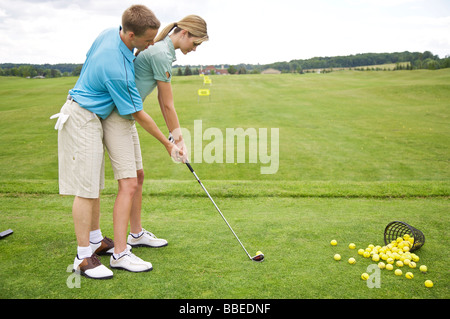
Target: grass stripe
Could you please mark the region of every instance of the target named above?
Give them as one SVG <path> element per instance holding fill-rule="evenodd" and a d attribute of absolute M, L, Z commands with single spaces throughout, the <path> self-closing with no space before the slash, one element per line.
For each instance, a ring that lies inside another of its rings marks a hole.
<path fill-rule="evenodd" d="M 331 198 L 409 198 L 450 197 L 450 181 L 400 181 L 360 182 L 338 181 L 257 181 L 203 180 L 203 183 L 212 196 L 225 198 L 232 197 L 244 198 L 265 197 L 299 198 L 306 197 Z M 145 180 L 143 190 L 144 196 L 201 197 L 206 196 L 194 178 L 192 181 L 180 180 Z M 58 194 L 58 183 L 54 180 L 5 180 L 0 182 L 0 194 L 8 195 L 29 194 Z M 102 195 L 114 195 L 117 191 L 117 183 L 113 180 L 107 180 Z"/>

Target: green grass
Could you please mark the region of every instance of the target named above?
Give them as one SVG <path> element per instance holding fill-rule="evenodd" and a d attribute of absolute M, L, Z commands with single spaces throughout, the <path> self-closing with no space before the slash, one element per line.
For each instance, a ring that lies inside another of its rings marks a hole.
<path fill-rule="evenodd" d="M 173 84 L 177 111 L 182 125 L 193 132 L 193 120 L 203 120 L 203 129 L 218 128 L 225 134 L 226 128 L 280 128 L 280 164 L 278 172 L 272 175 L 260 175 L 261 163 L 194 163 L 194 168 L 249 252 L 263 251 L 267 259 L 262 263 L 251 263 L 188 169 L 173 163 L 159 144 L 139 127 L 146 176 L 143 204 L 143 225 L 168 241 L 170 246 L 160 249 L 135 248 L 136 255 L 152 262 L 155 270 L 138 275 L 116 270 L 111 281 L 98 281 L 81 278 L 81 288 L 68 288 L 66 282 L 71 274 L 65 270 L 74 260 L 76 245 L 71 214 L 72 198 L 58 195 L 57 172 L 57 134 L 49 117 L 58 112 L 76 78 L 36 80 L 0 77 L 0 230 L 11 228 L 14 234 L 0 241 L 0 299 L 78 298 L 225 299 L 231 298 L 316 299 L 445 299 L 449 298 L 448 255 L 445 245 L 448 241 L 450 180 L 449 159 L 450 131 L 448 126 L 450 91 L 450 70 L 428 71 L 421 70 L 389 72 L 335 72 L 330 74 L 214 76 L 211 101 L 205 99 L 197 100 L 196 90 L 203 87 L 200 77 L 175 77 Z M 413 269 L 415 279 L 408 280 L 385 270 L 381 271 L 381 288 L 369 289 L 360 276 L 371 263 L 346 246 L 353 241 L 359 249 L 369 244 L 382 245 L 385 225 L 394 220 L 403 220 L 424 232 L 427 242 L 417 253 L 430 270 L 426 276 Z M 117 187 L 109 162 L 106 168 L 107 184 L 102 196 L 101 227 L 105 235 L 113 237 L 112 211 Z M 145 108 L 162 128 L 164 123 L 153 94 L 145 103 Z M 425 279 L 432 279 L 435 286 L 429 290 L 423 286 Z M 339 263 L 333 260 L 334 253 L 340 253 L 343 258 Z M 358 262 L 350 266 L 346 261 L 352 255 Z M 328 243 L 335 238 L 340 243 L 334 248 Z M 108 257 L 101 257 L 102 263 L 109 265 Z"/>

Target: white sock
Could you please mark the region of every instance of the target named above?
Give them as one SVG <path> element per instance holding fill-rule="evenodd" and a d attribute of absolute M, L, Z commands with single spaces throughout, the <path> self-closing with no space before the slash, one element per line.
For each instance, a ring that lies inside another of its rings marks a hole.
<path fill-rule="evenodd" d="M 118 254 L 114 253 L 113 254 L 114 259 L 116 259 L 116 260 L 120 258 L 126 254 L 128 253 L 128 249 L 127 247 L 124 251 Z"/>
<path fill-rule="evenodd" d="M 138 238 L 139 237 L 143 234 L 143 230 L 142 229 L 139 233 L 135 234 L 136 233 L 131 233 L 130 231 L 130 233 L 134 238 Z"/>
<path fill-rule="evenodd" d="M 96 229 L 98 230 L 90 231 L 90 235 L 89 240 L 91 243 L 99 243 L 103 238 L 102 233 L 100 229 Z"/>
<path fill-rule="evenodd" d="M 84 259 L 92 256 L 92 250 L 90 246 L 84 247 L 77 246 L 77 256 L 79 260 Z"/>

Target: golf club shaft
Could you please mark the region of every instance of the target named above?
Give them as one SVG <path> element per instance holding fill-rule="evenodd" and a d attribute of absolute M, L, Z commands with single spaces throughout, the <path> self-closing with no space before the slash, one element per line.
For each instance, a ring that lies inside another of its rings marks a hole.
<path fill-rule="evenodd" d="M 187 162 L 185 163 L 189 169 L 193 174 L 197 180 L 200 185 L 203 189 L 221 216 L 231 231 L 236 238 L 243 249 L 249 258 L 252 259 L 252 258 L 241 242 L 236 234 L 222 213 L 208 192 L 202 183 L 193 169 L 189 162 L 185 161 Z"/>

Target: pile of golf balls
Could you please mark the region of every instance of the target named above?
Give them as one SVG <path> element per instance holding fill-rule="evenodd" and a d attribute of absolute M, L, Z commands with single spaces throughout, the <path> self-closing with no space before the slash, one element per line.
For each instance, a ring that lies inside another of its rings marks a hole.
<path fill-rule="evenodd" d="M 364 248 L 359 248 L 357 251 L 358 255 L 377 263 L 378 267 L 390 271 L 394 270 L 394 274 L 398 276 L 403 276 L 403 272 L 405 272 L 405 278 L 410 279 L 414 279 L 413 269 L 419 268 L 420 273 L 425 274 L 428 272 L 428 267 L 423 264 L 419 266 L 420 257 L 416 254 L 410 251 L 414 243 L 414 238 L 407 234 L 406 234 L 388 244 L 383 246 L 371 244 Z M 425 287 L 429 288 L 433 287 L 433 282 L 427 278 L 424 283 Z M 350 257 L 347 262 L 352 265 L 356 264 L 357 260 L 353 257 Z M 333 258 L 337 261 L 341 260 L 341 254 L 335 253 Z M 355 250 L 357 246 L 353 243 L 349 243 L 348 248 L 351 250 Z M 360 279 L 367 280 L 370 276 L 366 273 L 363 273 Z M 333 246 L 338 246 L 338 240 L 334 239 L 329 243 Z"/>

